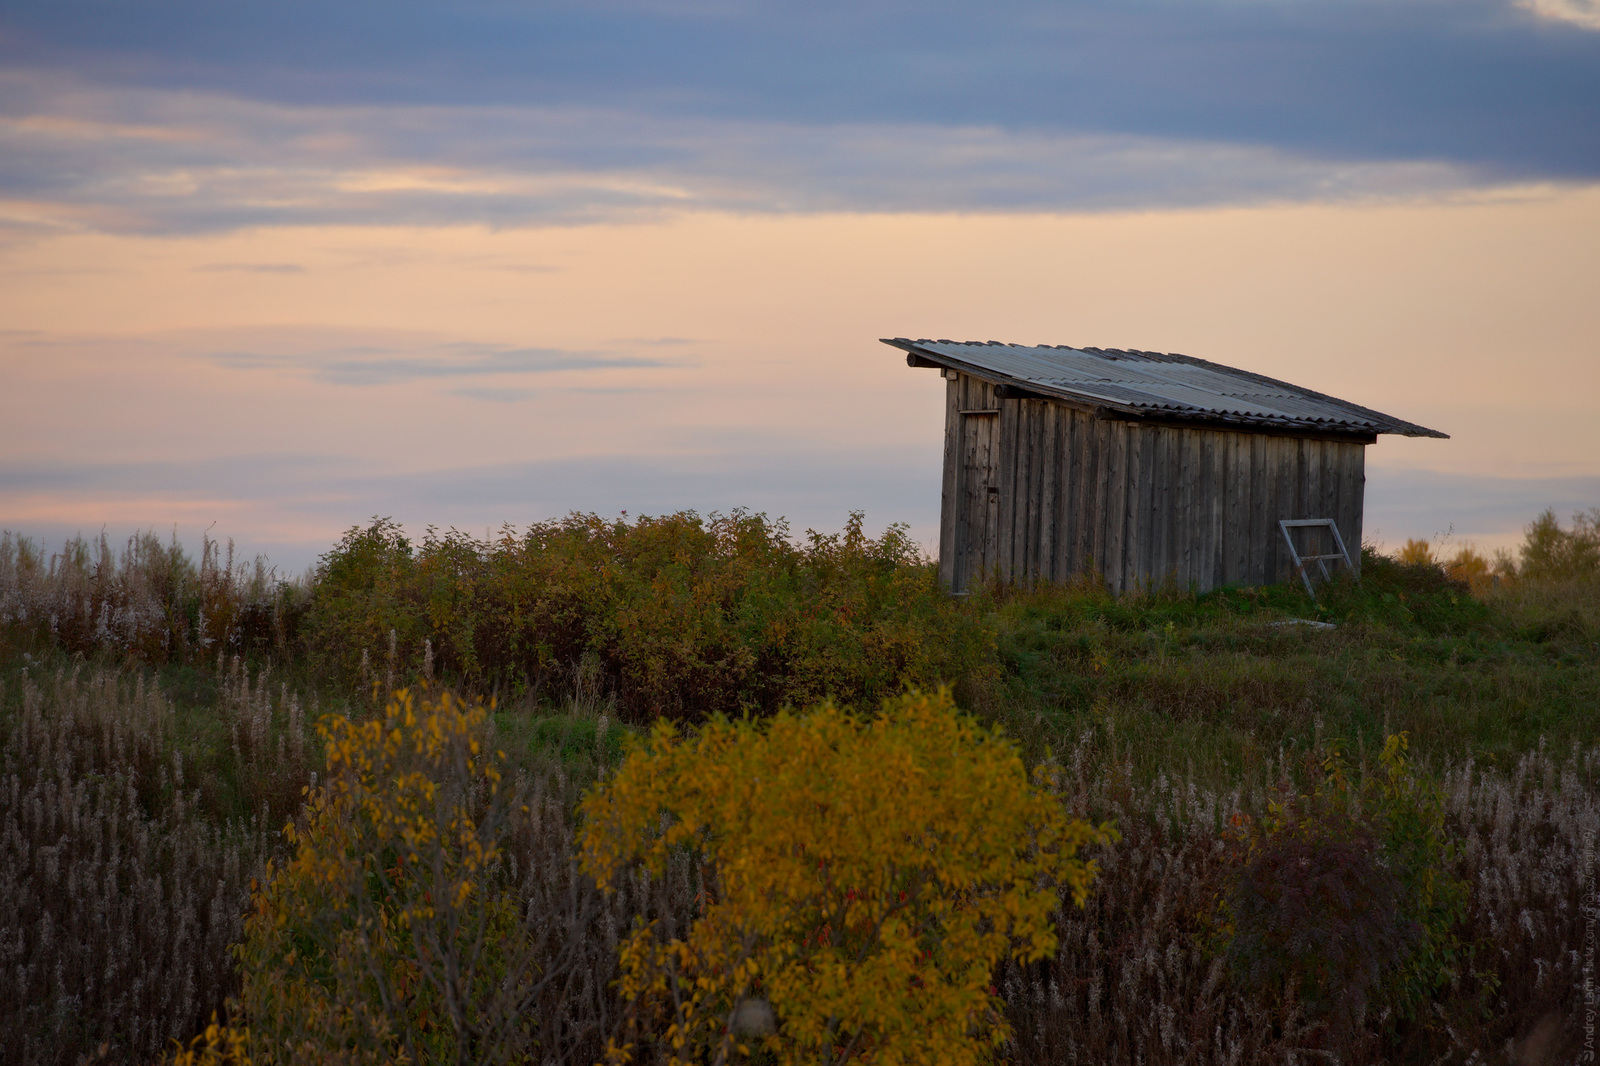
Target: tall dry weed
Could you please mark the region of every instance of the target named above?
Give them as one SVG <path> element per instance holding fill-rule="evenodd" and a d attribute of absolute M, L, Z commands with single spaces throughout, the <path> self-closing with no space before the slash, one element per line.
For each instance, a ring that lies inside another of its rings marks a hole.
<path fill-rule="evenodd" d="M 265 815 L 220 821 L 204 809 L 199 775 L 172 746 L 174 707 L 139 674 L 131 680 L 112 671 L 78 669 L 36 678 L 23 674 L 13 694 L 0 688 L 0 705 L 7 705 L 0 741 L 0 1057 L 10 1064 L 72 1063 L 96 1054 L 123 1061 L 150 1061 L 172 1040 L 190 1036 L 236 985 L 226 948 L 236 939 L 252 873 L 276 842 L 276 827 Z"/>
<path fill-rule="evenodd" d="M 527 1011 L 535 1021 L 538 1041 L 531 1060 L 543 1066 L 587 1066 L 602 1060 L 608 1040 L 622 1035 L 627 1020 L 615 989 L 621 973 L 618 949 L 640 923 L 657 922 L 667 936 L 686 936 L 708 888 L 703 871 L 686 853 L 674 856 L 659 875 L 636 869 L 620 878 L 612 895 L 603 894 L 577 864 L 577 826 L 573 815 L 578 793 L 577 783 L 555 768 L 523 777 L 515 783 L 529 814 L 516 822 L 507 845 L 507 873 L 517 887 L 527 934 L 537 946 L 534 959 L 541 973 L 559 974 L 560 980 L 542 982 Z M 641 1066 L 653 1061 L 641 1051 Z"/>
<path fill-rule="evenodd" d="M 151 532 L 133 536 L 117 551 L 106 536 L 69 539 L 59 552 L 48 553 L 26 537 L 7 531 L 0 533 L 0 642 L 20 644 L 23 651 L 51 648 L 151 663 L 208 662 L 219 653 L 287 653 L 294 643 L 307 596 L 304 587 L 282 579 L 260 556 L 250 563 L 235 561 L 233 543 L 203 539 L 200 559 L 192 559 L 174 537 L 165 543 Z"/>
<path fill-rule="evenodd" d="M 1006 964 L 998 975 L 1014 1028 L 1014 1061 L 1033 1063 L 1270 1063 L 1329 1060 L 1328 1033 L 1314 1015 L 1281 988 L 1243 988 L 1213 945 L 1215 902 L 1226 881 L 1229 860 L 1225 829 L 1235 816 L 1264 808 L 1272 780 L 1289 778 L 1291 768 L 1283 758 L 1268 773 L 1225 794 L 1183 776 L 1137 785 L 1129 763 L 1097 762 L 1087 741 L 1072 758 L 1076 789 L 1064 798 L 1075 814 L 1115 818 L 1124 839 L 1098 856 L 1103 872 L 1086 908 L 1058 911 L 1061 947 L 1055 958 L 1028 967 Z M 1595 789 L 1600 747 L 1556 758 L 1541 749 L 1502 772 L 1466 762 L 1443 769 L 1447 832 L 1462 843 L 1455 872 L 1473 886 L 1461 937 L 1474 951 L 1448 986 L 1410 1023 L 1375 1003 L 1336 1057 L 1345 1063 L 1372 1062 L 1573 1061 L 1581 1035 L 1584 953 L 1582 899 L 1594 861 L 1594 841 L 1600 829 L 1600 796 Z"/>

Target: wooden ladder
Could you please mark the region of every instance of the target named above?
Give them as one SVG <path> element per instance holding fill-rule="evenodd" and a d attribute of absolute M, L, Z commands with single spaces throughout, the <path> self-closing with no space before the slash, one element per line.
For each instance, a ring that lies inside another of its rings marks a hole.
<path fill-rule="evenodd" d="M 1320 569 L 1324 581 L 1331 579 L 1332 573 L 1328 563 L 1342 561 L 1349 572 L 1354 573 L 1354 567 L 1335 520 L 1326 518 L 1316 519 L 1280 520 L 1279 524 L 1294 563 L 1294 571 L 1302 580 L 1309 595 L 1315 600 L 1315 593 L 1306 567 L 1311 563 L 1316 563 Z M 1291 530 L 1297 528 L 1310 528 L 1323 527 L 1328 530 L 1337 549 L 1335 553 L 1301 555 L 1294 542 Z"/>

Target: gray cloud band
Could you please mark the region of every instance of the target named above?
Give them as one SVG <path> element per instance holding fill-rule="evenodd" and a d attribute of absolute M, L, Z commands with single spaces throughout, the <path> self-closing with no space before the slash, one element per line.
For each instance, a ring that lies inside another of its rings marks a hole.
<path fill-rule="evenodd" d="M 390 384 L 419 379 L 442 379 L 543 374 L 567 370 L 587 370 L 617 368 L 652 368 L 673 365 L 662 359 L 597 352 L 558 349 L 496 348 L 485 345 L 454 345 L 451 350 L 417 353 L 384 350 L 317 352 L 290 355 L 241 351 L 206 353 L 200 357 L 230 369 L 294 371 L 331 384 L 357 386 Z"/>
<path fill-rule="evenodd" d="M 476 223 L 505 226 L 635 220 L 684 209 L 766 212 L 1092 211 L 1426 195 L 1492 186 L 1518 177 L 1503 167 L 1317 157 L 1263 146 L 1148 137 L 923 125 L 810 125 L 658 116 L 581 108 L 439 107 L 288 107 L 152 90 L 109 92 L 31 93 L 29 111 L 0 115 L 0 224 L 17 229 L 86 229 L 117 232 L 192 233 L 259 225 Z M 294 264 L 218 264 L 211 269 L 287 273 Z"/>

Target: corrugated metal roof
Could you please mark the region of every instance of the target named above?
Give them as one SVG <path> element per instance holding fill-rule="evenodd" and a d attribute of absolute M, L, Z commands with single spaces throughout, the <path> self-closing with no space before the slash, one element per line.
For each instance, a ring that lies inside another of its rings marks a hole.
<path fill-rule="evenodd" d="M 1027 346 L 994 342 L 959 342 L 895 338 L 882 341 L 923 360 L 1044 395 L 1133 417 L 1248 425 L 1311 433 L 1393 434 L 1446 438 L 1445 434 L 1348 402 L 1264 376 L 1183 355 L 1142 351 L 1042 345 Z"/>

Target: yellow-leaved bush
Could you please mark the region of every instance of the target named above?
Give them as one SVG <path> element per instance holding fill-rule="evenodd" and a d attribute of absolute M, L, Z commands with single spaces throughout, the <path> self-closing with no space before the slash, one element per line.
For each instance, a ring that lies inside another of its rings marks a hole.
<path fill-rule="evenodd" d="M 1024 962 L 1048 956 L 1058 945 L 1051 920 L 1065 890 L 1081 906 L 1098 869 L 1079 850 L 1115 839 L 1115 829 L 1069 818 L 1042 776 L 1030 781 L 1015 744 L 958 711 L 947 690 L 889 699 L 876 717 L 858 717 L 829 705 L 759 721 L 714 718 L 686 740 L 666 721 L 584 800 L 580 863 L 606 889 L 635 867 L 661 874 L 673 853 L 686 850 L 701 866 L 705 887 L 698 914 L 684 937 L 642 920 L 622 945 L 620 992 L 631 1013 L 624 1041 L 610 1044 L 612 1061 L 629 1062 L 648 1040 L 672 1063 L 719 1062 L 760 1050 L 784 1063 L 975 1063 L 988 1061 L 1009 1034 L 990 974 L 1007 952 Z"/>
<path fill-rule="evenodd" d="M 244 982 L 237 1008 L 251 1027 L 245 1048 L 255 1062 L 495 1062 L 523 1058 L 535 1039 L 523 1011 L 534 970 L 529 964 L 518 902 L 498 870 L 504 828 L 512 810 L 501 787 L 498 755 L 483 748 L 485 708 L 453 697 L 401 690 L 390 699 L 383 716 L 362 722 L 330 717 L 318 727 L 326 742 L 328 778 L 309 793 L 303 819 L 285 829 L 296 853 L 258 885 L 238 956 Z M 203 1060 L 218 1053 L 214 1039 L 191 1050 Z"/>
<path fill-rule="evenodd" d="M 255 1066 L 249 1050 L 250 1034 L 248 1027 L 230 1025 L 218 1021 L 214 1012 L 206 1029 L 192 1039 L 187 1047 L 177 1048 L 171 1059 L 172 1066 Z"/>

